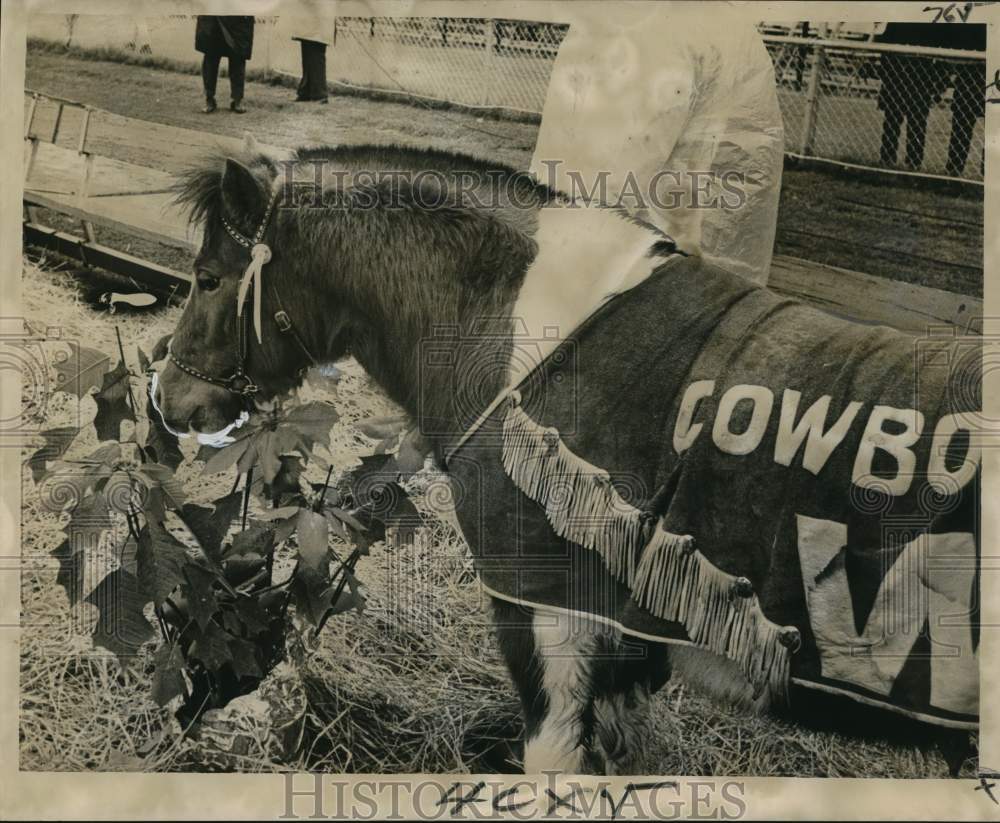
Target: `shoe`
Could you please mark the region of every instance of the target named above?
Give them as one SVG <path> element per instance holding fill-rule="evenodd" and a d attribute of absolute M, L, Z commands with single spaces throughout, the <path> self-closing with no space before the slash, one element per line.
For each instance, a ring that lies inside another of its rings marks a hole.
<path fill-rule="evenodd" d="M 247 109 L 243 105 L 242 100 L 234 100 L 231 102 L 230 109 L 234 112 L 240 114 L 246 113 Z"/>
<path fill-rule="evenodd" d="M 211 114 L 217 110 L 217 104 L 214 98 L 206 98 L 206 104 L 202 112 L 206 114 Z"/>

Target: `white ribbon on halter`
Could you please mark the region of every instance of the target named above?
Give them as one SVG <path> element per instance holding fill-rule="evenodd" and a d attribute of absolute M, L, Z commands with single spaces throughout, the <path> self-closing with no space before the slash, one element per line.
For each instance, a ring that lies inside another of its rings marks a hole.
<path fill-rule="evenodd" d="M 258 343 L 262 342 L 261 317 L 262 295 L 262 269 L 271 260 L 272 254 L 268 244 L 258 242 L 250 249 L 251 259 L 244 273 L 239 287 L 237 305 L 237 318 L 241 317 L 249 288 L 253 284 L 253 322 Z"/>

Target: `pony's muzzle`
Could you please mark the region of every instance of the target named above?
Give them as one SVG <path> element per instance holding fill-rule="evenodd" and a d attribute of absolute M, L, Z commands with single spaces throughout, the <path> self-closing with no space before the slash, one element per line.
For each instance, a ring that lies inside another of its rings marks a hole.
<path fill-rule="evenodd" d="M 153 375 L 150 386 L 150 394 L 153 405 L 167 428 L 178 436 L 185 436 L 191 431 L 207 434 L 217 434 L 229 429 L 234 422 L 241 419 L 242 405 L 238 396 L 221 387 L 194 379 L 168 360 L 159 364 Z"/>

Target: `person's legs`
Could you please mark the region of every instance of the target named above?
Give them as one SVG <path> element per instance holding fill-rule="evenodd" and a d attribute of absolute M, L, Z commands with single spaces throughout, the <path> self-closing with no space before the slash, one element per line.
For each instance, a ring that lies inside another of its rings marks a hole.
<path fill-rule="evenodd" d="M 216 109 L 216 103 L 215 98 L 219 66 L 221 58 L 217 55 L 208 54 L 204 54 L 202 64 L 202 73 L 203 85 L 206 101 L 205 113 L 210 113 Z"/>
<path fill-rule="evenodd" d="M 245 71 L 246 61 L 242 58 L 230 56 L 228 60 L 231 94 L 231 109 L 242 114 L 245 110 L 242 103 L 244 97 L 245 83 Z"/>
<path fill-rule="evenodd" d="M 964 169 L 968 155 L 976 119 L 976 112 L 974 95 L 979 92 L 980 78 L 979 73 L 966 70 L 964 66 L 956 72 L 952 104 L 952 124 L 948 150 L 947 173 L 953 176 L 960 176 Z"/>
<path fill-rule="evenodd" d="M 880 158 L 883 166 L 894 166 L 896 162 L 897 152 L 903 115 L 902 109 L 895 100 L 885 102 Z"/>
<path fill-rule="evenodd" d="M 906 164 L 909 169 L 916 170 L 922 165 L 923 159 L 929 109 L 921 106 L 912 106 L 906 113 L 907 128 L 906 145 Z"/>
<path fill-rule="evenodd" d="M 309 69 L 309 84 L 308 91 L 310 99 L 326 102 L 328 98 L 326 67 L 326 44 L 317 42 L 309 43 L 307 58 Z"/>
<path fill-rule="evenodd" d="M 328 96 L 326 80 L 326 43 L 304 40 L 301 42 L 302 52 L 302 80 L 298 87 L 296 99 L 300 101 L 317 101 L 326 102 Z"/>
<path fill-rule="evenodd" d="M 301 58 L 302 74 L 300 82 L 297 87 L 296 101 L 303 101 L 308 99 L 308 78 L 307 43 L 304 39 L 300 41 L 301 53 Z"/>

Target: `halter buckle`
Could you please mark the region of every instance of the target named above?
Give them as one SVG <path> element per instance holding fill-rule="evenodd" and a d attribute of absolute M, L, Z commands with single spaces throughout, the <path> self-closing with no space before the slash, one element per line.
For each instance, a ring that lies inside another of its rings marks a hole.
<path fill-rule="evenodd" d="M 259 391 L 259 387 L 244 374 L 238 373 L 229 378 L 227 385 L 228 390 L 233 393 L 244 396 L 249 396 L 255 394 Z"/>
<path fill-rule="evenodd" d="M 280 331 L 286 333 L 292 328 L 292 324 L 290 318 L 284 310 L 280 310 L 274 314 L 274 319 Z"/>

